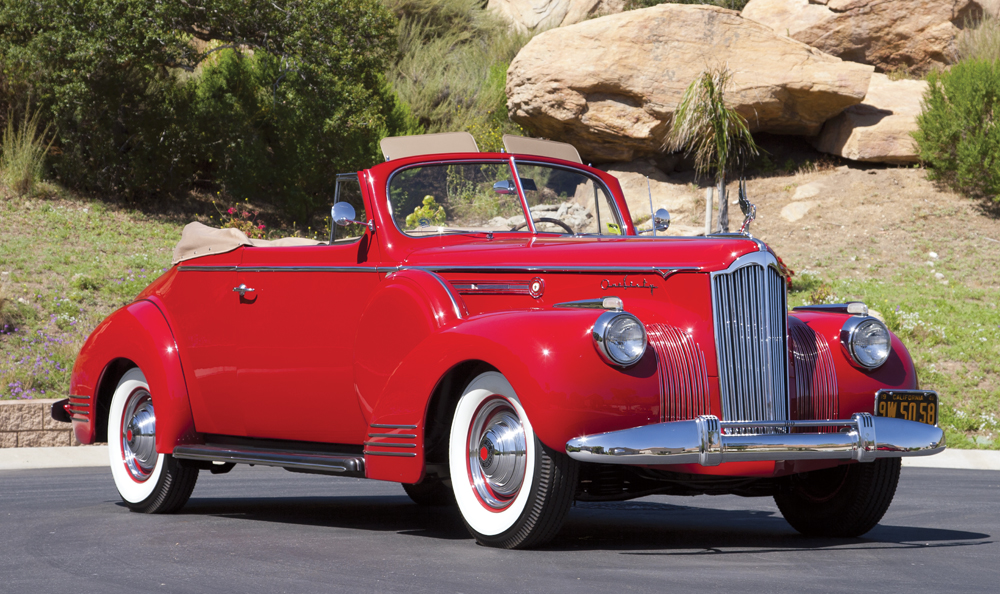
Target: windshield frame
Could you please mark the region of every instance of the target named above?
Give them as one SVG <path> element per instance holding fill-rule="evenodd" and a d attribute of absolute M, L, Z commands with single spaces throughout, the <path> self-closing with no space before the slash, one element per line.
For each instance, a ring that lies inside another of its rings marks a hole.
<path fill-rule="evenodd" d="M 517 167 L 518 163 L 566 170 L 585 176 L 598 186 L 604 192 L 609 206 L 613 211 L 619 225 L 623 231 L 623 235 L 607 235 L 611 237 L 627 237 L 626 227 L 614 194 L 603 180 L 589 172 L 573 166 L 526 158 L 519 159 L 513 154 L 505 157 L 492 156 L 480 158 L 440 159 L 432 159 L 409 164 L 392 171 L 385 183 L 385 198 L 386 213 L 398 232 L 411 239 L 433 238 L 451 235 L 485 234 L 491 237 L 495 234 L 513 234 L 548 235 L 578 237 L 604 237 L 599 233 L 577 233 L 571 234 L 537 230 L 534 223 Z M 520 204 L 527 223 L 526 229 L 517 231 L 493 230 L 460 230 L 448 231 L 442 226 L 437 233 L 412 234 L 401 228 L 396 220 L 391 197 L 391 186 L 397 174 L 418 167 L 451 164 L 506 164 L 510 171 L 516 187 Z"/>

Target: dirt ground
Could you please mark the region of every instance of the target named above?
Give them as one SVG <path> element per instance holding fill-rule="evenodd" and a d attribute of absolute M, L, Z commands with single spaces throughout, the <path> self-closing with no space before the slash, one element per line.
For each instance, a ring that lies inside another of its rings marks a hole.
<path fill-rule="evenodd" d="M 963 283 L 970 287 L 999 289 L 1000 282 L 1000 208 L 960 196 L 928 180 L 924 169 L 916 168 L 886 168 L 854 165 L 826 166 L 820 165 L 788 175 L 761 176 L 747 180 L 749 198 L 757 207 L 757 218 L 750 228 L 751 233 L 768 243 L 793 269 L 834 276 L 871 275 L 871 270 L 946 260 L 959 265 Z M 736 203 L 737 184 L 729 185 L 731 230 L 737 230 L 743 218 Z M 938 253 L 938 258 L 932 259 L 929 252 Z"/>

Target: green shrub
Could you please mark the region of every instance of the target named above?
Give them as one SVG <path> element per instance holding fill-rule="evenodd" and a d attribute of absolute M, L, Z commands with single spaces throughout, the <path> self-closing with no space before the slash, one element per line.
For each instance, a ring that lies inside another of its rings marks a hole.
<path fill-rule="evenodd" d="M 58 131 L 53 169 L 62 182 L 79 189 L 145 199 L 175 190 L 221 186 L 299 212 L 332 192 L 334 173 L 370 165 L 377 156 L 377 140 L 406 126 L 406 108 L 399 103 L 383 75 L 394 52 L 393 17 L 377 0 L 230 0 L 174 2 L 149 2 L 145 0 L 0 0 L 0 56 L 9 102 L 20 108 L 32 96 Z"/>
<path fill-rule="evenodd" d="M 1000 202 L 1000 127 L 996 124 L 1000 113 L 1000 60 L 973 60 L 957 63 L 949 71 L 929 74 L 929 87 L 923 99 L 923 113 L 917 118 L 918 130 L 914 135 L 918 145 L 921 160 L 930 168 L 929 173 L 932 179 L 940 179 L 959 191 L 974 196 L 989 196 Z"/>

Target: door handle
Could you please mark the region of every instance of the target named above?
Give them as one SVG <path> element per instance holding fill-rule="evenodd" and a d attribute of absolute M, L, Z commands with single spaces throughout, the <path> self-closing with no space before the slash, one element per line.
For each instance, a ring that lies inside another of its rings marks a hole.
<path fill-rule="evenodd" d="M 245 284 L 241 284 L 241 285 L 232 289 L 233 292 L 238 292 L 240 295 L 240 297 L 244 297 L 247 292 L 253 292 L 256 290 L 252 288 L 248 288 Z"/>

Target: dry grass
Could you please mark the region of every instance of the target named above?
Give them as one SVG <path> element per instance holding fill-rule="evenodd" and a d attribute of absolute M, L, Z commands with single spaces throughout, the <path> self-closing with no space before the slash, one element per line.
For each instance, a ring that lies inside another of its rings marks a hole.
<path fill-rule="evenodd" d="M 984 13 L 981 18 L 967 22 L 963 31 L 956 40 L 959 60 L 976 60 L 980 59 L 993 60 L 1000 60 L 1000 18 L 988 13 Z"/>
<path fill-rule="evenodd" d="M 14 315 L 12 311 L 13 305 L 13 298 L 10 293 L 10 276 L 8 271 L 0 272 L 0 332 L 4 331 L 6 328 L 14 323 Z"/>
<path fill-rule="evenodd" d="M 29 106 L 25 111 L 24 119 L 19 127 L 15 128 L 13 115 L 9 114 L 6 128 L 3 134 L 0 152 L 0 180 L 17 195 L 31 195 L 37 182 L 42 178 L 45 157 L 55 137 L 46 144 L 45 138 L 49 133 L 51 125 L 46 125 L 39 134 L 40 118 L 40 111 L 36 111 L 32 114 Z"/>

